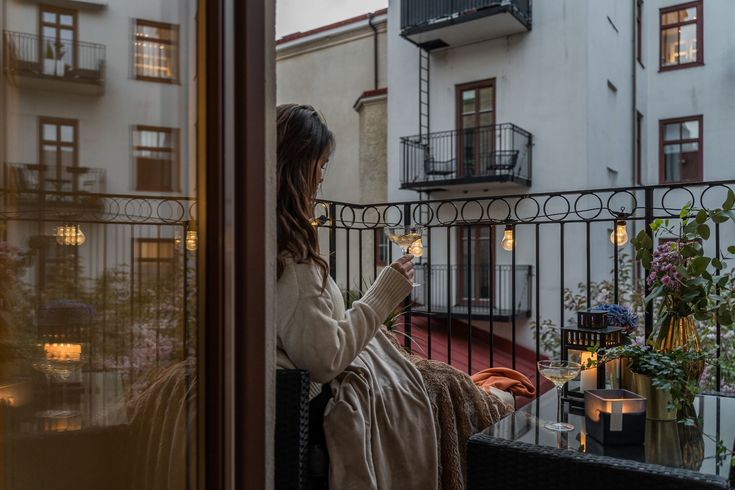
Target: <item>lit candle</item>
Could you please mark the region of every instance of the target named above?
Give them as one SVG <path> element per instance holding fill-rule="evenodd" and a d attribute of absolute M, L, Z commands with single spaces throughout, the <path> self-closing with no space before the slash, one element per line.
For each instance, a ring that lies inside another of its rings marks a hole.
<path fill-rule="evenodd" d="M 44 344 L 44 351 L 47 359 L 53 361 L 79 361 L 81 358 L 81 344 L 55 344 Z"/>
<path fill-rule="evenodd" d="M 580 362 L 583 368 L 581 372 L 581 382 L 580 387 L 581 391 L 584 391 L 597 388 L 597 367 L 586 368 L 588 361 L 597 362 L 597 354 L 591 352 L 585 351 L 581 353 Z"/>

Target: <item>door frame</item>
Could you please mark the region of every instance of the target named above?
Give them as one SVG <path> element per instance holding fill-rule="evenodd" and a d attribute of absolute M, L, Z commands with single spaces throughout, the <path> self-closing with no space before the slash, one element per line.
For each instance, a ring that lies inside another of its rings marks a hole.
<path fill-rule="evenodd" d="M 456 305 L 467 305 L 469 298 L 465 294 L 464 254 L 463 231 L 469 228 L 473 228 L 473 234 L 472 238 L 475 243 L 475 253 L 473 259 L 473 269 L 478 262 L 479 252 L 479 247 L 477 247 L 478 237 L 477 231 L 484 228 L 490 227 L 490 231 L 489 244 L 491 252 L 491 264 L 492 268 L 490 276 L 492 282 L 490 286 L 491 293 L 494 294 L 496 284 L 494 271 L 497 264 L 496 243 L 496 225 L 476 224 L 472 225 L 456 226 L 457 232 L 456 236 L 457 244 L 456 262 L 458 267 L 456 276 L 457 280 L 455 302 Z M 480 305 L 485 306 L 490 304 L 492 298 L 475 298 L 471 305 Z M 473 286 L 473 291 L 475 294 L 479 287 L 479 275 L 477 275 Z"/>
<path fill-rule="evenodd" d="M 54 117 L 38 116 L 38 120 L 37 124 L 38 130 L 38 164 L 42 166 L 39 172 L 39 190 L 43 189 L 44 182 L 43 181 L 46 177 L 47 170 L 42 165 L 49 165 L 44 163 L 43 152 L 44 141 L 43 130 L 44 124 L 52 124 L 56 126 L 58 131 L 58 127 L 62 125 L 74 126 L 74 139 L 73 164 L 69 166 L 79 167 L 79 120 Z M 58 161 L 58 155 L 57 157 L 56 168 L 48 170 L 54 170 L 54 179 L 60 179 L 64 170 Z M 72 186 L 75 191 L 77 185 L 73 177 L 72 180 Z M 59 147 L 60 138 L 57 142 L 57 148 Z"/>
<path fill-rule="evenodd" d="M 464 125 L 463 127 L 462 106 L 462 94 L 465 90 L 493 87 L 493 97 L 492 101 L 493 111 L 493 120 L 492 125 L 496 125 L 497 115 L 497 86 L 496 77 L 459 84 L 455 84 L 455 126 L 457 129 L 457 141 L 455 146 L 456 158 L 456 176 L 464 176 L 464 154 L 462 146 Z M 477 97 L 475 107 L 475 114 L 479 116 L 479 97 Z M 476 162 L 474 174 L 466 176 L 471 177 L 478 176 L 479 167 Z M 475 150 L 479 147 L 477 140 L 479 135 L 475 135 Z M 491 138 L 493 149 L 495 145 L 495 136 Z M 475 161 L 478 161 L 476 154 Z"/>
<path fill-rule="evenodd" d="M 39 68 L 43 71 L 43 62 L 45 59 L 45 47 L 43 41 L 43 28 L 45 24 L 43 20 L 43 12 L 53 12 L 57 14 L 72 15 L 73 21 L 72 29 L 74 33 L 72 43 L 72 61 L 71 65 L 74 70 L 78 67 L 78 51 L 79 47 L 78 30 L 78 10 L 45 4 L 39 4 L 37 10 L 38 24 L 39 52 Z M 57 40 L 58 38 L 58 29 L 57 31 Z"/>

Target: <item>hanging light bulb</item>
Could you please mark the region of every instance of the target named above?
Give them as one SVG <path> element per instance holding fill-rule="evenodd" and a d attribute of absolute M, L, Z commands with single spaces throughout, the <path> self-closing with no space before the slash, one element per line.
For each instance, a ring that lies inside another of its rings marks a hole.
<path fill-rule="evenodd" d="M 198 246 L 198 234 L 196 230 L 189 230 L 186 232 L 186 236 L 185 245 L 187 250 L 192 252 L 197 250 Z"/>
<path fill-rule="evenodd" d="M 411 254 L 415 257 L 422 257 L 423 253 L 423 247 L 422 240 L 420 239 L 416 241 L 409 247 L 408 251 L 410 255 Z"/>
<path fill-rule="evenodd" d="M 512 251 L 514 247 L 515 242 L 514 237 L 514 230 L 511 224 L 506 225 L 501 243 L 502 248 L 507 251 Z"/>
<path fill-rule="evenodd" d="M 65 246 L 80 246 L 85 243 L 86 237 L 81 229 L 80 225 L 63 225 L 56 228 L 54 233 L 57 244 Z"/>
<path fill-rule="evenodd" d="M 71 244 L 76 246 L 80 246 L 85 243 L 86 239 L 85 235 L 82 231 L 80 225 L 76 225 L 76 227 L 73 233 L 72 239 L 72 243 Z"/>
<path fill-rule="evenodd" d="M 627 230 L 626 221 L 622 220 L 617 220 L 616 223 L 615 228 L 610 236 L 610 242 L 620 247 L 621 247 L 628 242 L 628 237 Z"/>

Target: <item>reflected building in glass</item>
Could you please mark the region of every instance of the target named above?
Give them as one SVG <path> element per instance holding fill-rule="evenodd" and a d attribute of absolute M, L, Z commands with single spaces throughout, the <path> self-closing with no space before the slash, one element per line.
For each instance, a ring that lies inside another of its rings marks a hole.
<path fill-rule="evenodd" d="M 98 0 L 7 0 L 3 2 L 2 101 L 2 190 L 0 204 L 0 465 L 11 470 L 0 473 L 0 488 L 180 488 L 195 478 L 194 465 L 187 463 L 195 441 L 194 364 L 196 353 L 196 245 L 196 188 L 198 84 L 198 0 L 164 0 L 121 2 Z"/>

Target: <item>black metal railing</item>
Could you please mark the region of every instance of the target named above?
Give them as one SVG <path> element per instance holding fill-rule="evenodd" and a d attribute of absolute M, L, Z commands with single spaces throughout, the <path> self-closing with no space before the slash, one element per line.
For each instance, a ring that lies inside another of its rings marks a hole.
<path fill-rule="evenodd" d="M 4 31 L 5 61 L 5 68 L 8 73 L 45 78 L 96 84 L 101 85 L 104 81 L 105 59 L 105 46 L 100 44 L 41 37 L 34 34 Z"/>
<path fill-rule="evenodd" d="M 428 312 L 430 307 L 432 313 L 436 315 L 453 313 L 458 315 L 467 314 L 470 310 L 478 317 L 494 317 L 499 321 L 517 315 L 530 315 L 532 300 L 532 266 L 527 266 L 495 265 L 491 271 L 490 267 L 458 265 L 433 265 L 429 268 L 426 264 L 417 264 L 415 271 L 415 282 L 424 285 L 413 289 L 413 312 Z M 446 291 L 454 291 L 454 295 L 448 295 Z M 515 297 L 511 292 L 515 288 Z"/>
<path fill-rule="evenodd" d="M 470 15 L 482 10 L 495 8 L 504 11 L 510 11 L 525 24 L 531 26 L 531 0 L 403 0 L 401 11 L 401 31 L 456 19 L 466 15 Z"/>
<path fill-rule="evenodd" d="M 432 133 L 401 138 L 401 183 L 404 188 L 420 188 L 429 185 L 448 185 L 473 182 L 500 181 L 516 182 L 525 185 L 531 185 L 532 169 L 532 151 L 533 137 L 529 132 L 511 123 L 504 123 L 480 127 Z"/>
<path fill-rule="evenodd" d="M 710 210 L 722 206 L 729 190 L 735 190 L 735 180 L 698 183 L 580 190 L 564 192 L 472 197 L 473 198 L 363 204 L 323 202 L 316 208 L 317 215 L 328 214 L 320 231 L 320 241 L 328 254 L 331 274 L 342 288 L 369 285 L 379 270 L 379 264 L 387 264 L 401 253 L 397 247 L 380 246 L 381 228 L 405 223 L 423 226 L 422 263 L 417 269 L 416 282 L 420 283 L 396 324 L 408 348 L 421 355 L 444 360 L 470 372 L 497 364 L 501 346 L 508 366 L 535 376 L 535 361 L 547 356 L 560 356 L 560 328 L 576 322 L 576 311 L 602 303 L 618 303 L 632 307 L 638 318 L 637 338 L 648 338 L 654 331 L 659 308 L 652 303 L 644 304 L 643 299 L 651 292 L 642 266 L 634 259 L 635 252 L 629 242 L 617 247 L 610 236 L 620 220 L 624 220 L 629 238 L 649 228 L 656 219 L 668 220 L 672 227 L 680 223 L 680 209 L 689 202 L 699 209 Z M 699 332 L 712 360 L 700 384 L 706 390 L 735 391 L 735 326 L 725 326 L 713 321 L 698 323 Z M 701 242 L 707 255 L 726 260 L 728 247 L 735 245 L 735 224 L 731 220 L 710 224 L 711 234 Z M 499 264 L 510 268 L 509 281 L 469 281 L 464 293 L 461 289 L 462 279 L 451 279 L 460 257 L 473 259 L 462 266 L 475 270 L 478 263 L 494 271 Z M 486 295 L 499 303 L 501 310 L 509 305 L 517 311 L 501 321 L 494 322 L 495 306 L 482 312 L 481 301 L 462 302 L 463 296 L 479 299 Z"/>
<path fill-rule="evenodd" d="M 4 178 L 7 189 L 12 192 L 19 204 L 37 205 L 42 203 L 47 206 L 82 205 L 96 205 L 97 199 L 93 197 L 102 194 L 106 191 L 105 169 L 72 165 L 59 167 L 39 164 L 12 164 L 6 163 L 4 167 Z"/>

